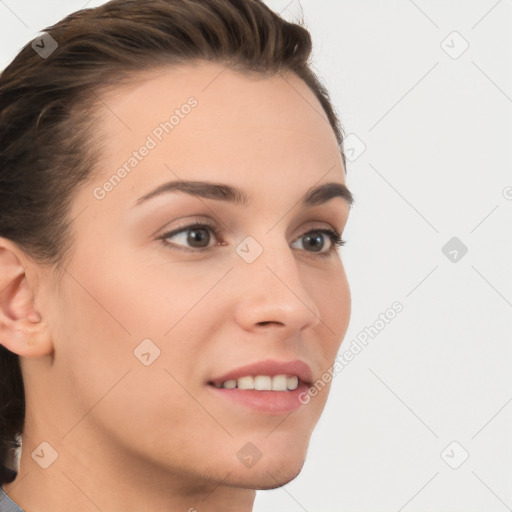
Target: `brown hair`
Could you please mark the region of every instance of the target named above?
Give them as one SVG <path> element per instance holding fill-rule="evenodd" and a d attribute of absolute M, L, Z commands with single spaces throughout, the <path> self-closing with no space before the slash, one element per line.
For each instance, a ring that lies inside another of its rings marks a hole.
<path fill-rule="evenodd" d="M 46 46 L 38 39 L 28 43 L 0 75 L 0 236 L 11 240 L 41 263 L 52 265 L 59 276 L 71 246 L 69 210 L 75 193 L 90 177 L 101 156 L 100 143 L 94 139 L 94 107 L 100 103 L 98 92 L 128 81 L 138 72 L 159 67 L 205 61 L 220 63 L 232 69 L 269 75 L 292 72 L 306 83 L 322 105 L 338 142 L 344 164 L 343 131 L 325 88 L 310 68 L 311 36 L 301 21 L 294 23 L 288 22 L 273 12 L 260 0 L 112 0 L 99 7 L 77 11 L 44 31 L 59 45 L 48 55 L 42 56 L 31 43 L 51 49 L 51 40 L 47 37 Z M 17 474 L 9 460 L 20 445 L 17 440 L 23 429 L 25 414 L 25 399 L 19 356 L 0 345 L 0 484 L 13 481 Z"/>

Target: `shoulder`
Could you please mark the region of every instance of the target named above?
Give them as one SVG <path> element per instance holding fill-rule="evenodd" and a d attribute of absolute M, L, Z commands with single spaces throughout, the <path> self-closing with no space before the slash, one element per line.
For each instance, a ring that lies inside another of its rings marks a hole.
<path fill-rule="evenodd" d="M 0 485 L 0 512 L 24 512 L 24 510 L 20 507 L 5 493 L 4 489 Z"/>

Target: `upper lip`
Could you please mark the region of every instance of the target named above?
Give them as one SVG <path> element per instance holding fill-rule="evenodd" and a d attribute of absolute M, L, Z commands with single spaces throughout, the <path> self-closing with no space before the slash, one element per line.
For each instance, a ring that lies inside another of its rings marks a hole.
<path fill-rule="evenodd" d="M 310 385 L 313 379 L 310 367 L 305 363 L 299 360 L 291 361 L 280 361 L 268 359 L 242 366 L 232 370 L 225 374 L 211 379 L 210 383 L 222 383 L 228 380 L 235 380 L 241 377 L 252 375 L 252 376 L 261 375 L 275 376 L 276 375 L 287 375 L 296 376 L 302 381 Z"/>

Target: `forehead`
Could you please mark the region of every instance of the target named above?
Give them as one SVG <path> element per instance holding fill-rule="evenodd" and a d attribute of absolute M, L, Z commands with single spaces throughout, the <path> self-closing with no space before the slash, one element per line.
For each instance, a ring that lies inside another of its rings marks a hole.
<path fill-rule="evenodd" d="M 225 142 L 232 141 L 237 142 L 237 149 L 266 145 L 268 151 L 278 152 L 279 148 L 286 149 L 287 143 L 293 143 L 301 158 L 308 155 L 314 149 L 315 153 L 326 152 L 332 154 L 339 152 L 334 134 L 325 113 L 315 95 L 301 79 L 294 74 L 267 76 L 253 73 L 243 74 L 218 64 L 202 63 L 174 68 L 163 68 L 141 74 L 133 84 L 115 89 L 104 96 L 101 111 L 101 126 L 108 137 L 115 141 L 120 148 L 136 147 L 142 135 L 164 132 L 160 134 L 165 145 L 178 149 L 182 141 L 193 142 L 197 148 L 207 148 L 217 153 L 218 144 L 223 142 L 222 151 L 230 151 Z M 173 125 L 167 134 L 164 125 L 169 122 Z M 195 106 L 191 108 L 186 105 L 194 101 Z"/>
<path fill-rule="evenodd" d="M 106 122 L 116 119 L 122 123 L 126 121 L 129 125 L 130 118 L 136 115 L 138 121 L 145 119 L 159 120 L 192 96 L 196 98 L 200 106 L 202 121 L 217 124 L 223 121 L 230 121 L 237 124 L 260 125 L 263 120 L 266 127 L 273 125 L 287 126 L 297 120 L 310 120 L 313 128 L 323 124 L 325 130 L 330 131 L 330 126 L 322 107 L 309 87 L 296 74 L 266 75 L 254 72 L 248 73 L 236 71 L 220 64 L 204 62 L 174 67 L 160 67 L 136 74 L 127 85 L 116 87 L 103 95 L 102 100 L 105 107 Z M 109 110 L 114 117 L 107 115 Z"/>
<path fill-rule="evenodd" d="M 274 185 L 280 189 L 286 184 L 288 194 L 299 196 L 307 189 L 321 182 L 334 181 L 344 183 L 345 172 L 335 136 L 321 105 L 307 85 L 295 75 L 271 76 L 241 73 L 217 64 L 204 63 L 174 68 L 162 68 L 138 75 L 130 84 L 114 89 L 103 95 L 99 116 L 98 133 L 103 142 L 104 153 L 97 182 L 103 181 L 124 166 L 122 187 L 116 187 L 115 195 L 119 200 L 124 196 L 140 196 L 158 184 L 171 179 L 224 181 L 267 195 Z M 269 196 L 269 201 L 278 199 Z M 120 195 L 117 188 L 123 188 Z"/>

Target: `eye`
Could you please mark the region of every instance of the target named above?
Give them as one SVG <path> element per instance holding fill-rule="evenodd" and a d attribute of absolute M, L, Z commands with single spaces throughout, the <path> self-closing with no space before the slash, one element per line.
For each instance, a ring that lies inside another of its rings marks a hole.
<path fill-rule="evenodd" d="M 164 233 L 160 238 L 166 246 L 170 246 L 179 250 L 183 250 L 191 252 L 200 252 L 193 250 L 181 248 L 187 245 L 192 249 L 208 249 L 211 238 L 210 234 L 213 233 L 216 239 L 217 233 L 213 225 L 202 222 L 196 222 L 196 223 L 178 228 L 170 232 Z M 169 243 L 168 240 L 173 238 L 179 243 Z"/>
<path fill-rule="evenodd" d="M 301 249 L 310 252 L 318 253 L 319 256 L 327 256 L 336 251 L 337 247 L 344 245 L 345 243 L 340 233 L 330 229 L 315 229 L 307 232 L 300 236 L 294 243 L 301 242 L 302 247 Z M 328 250 L 324 250 L 326 237 L 329 239 Z"/>
<path fill-rule="evenodd" d="M 224 245 L 220 242 L 211 246 L 212 235 L 217 240 L 217 232 L 215 226 L 205 222 L 196 222 L 165 233 L 159 237 L 163 244 L 174 249 L 190 252 L 203 252 L 210 249 L 215 245 Z M 298 248 L 307 252 L 317 253 L 318 256 L 327 256 L 336 252 L 336 248 L 345 244 L 341 237 L 341 234 L 334 230 L 330 229 L 315 229 L 307 232 L 302 235 L 292 243 L 292 247 L 296 247 L 298 241 L 302 247 Z M 328 239 L 327 250 L 324 250 L 326 244 L 325 239 Z M 173 243 L 169 242 L 170 239 L 175 239 Z"/>

